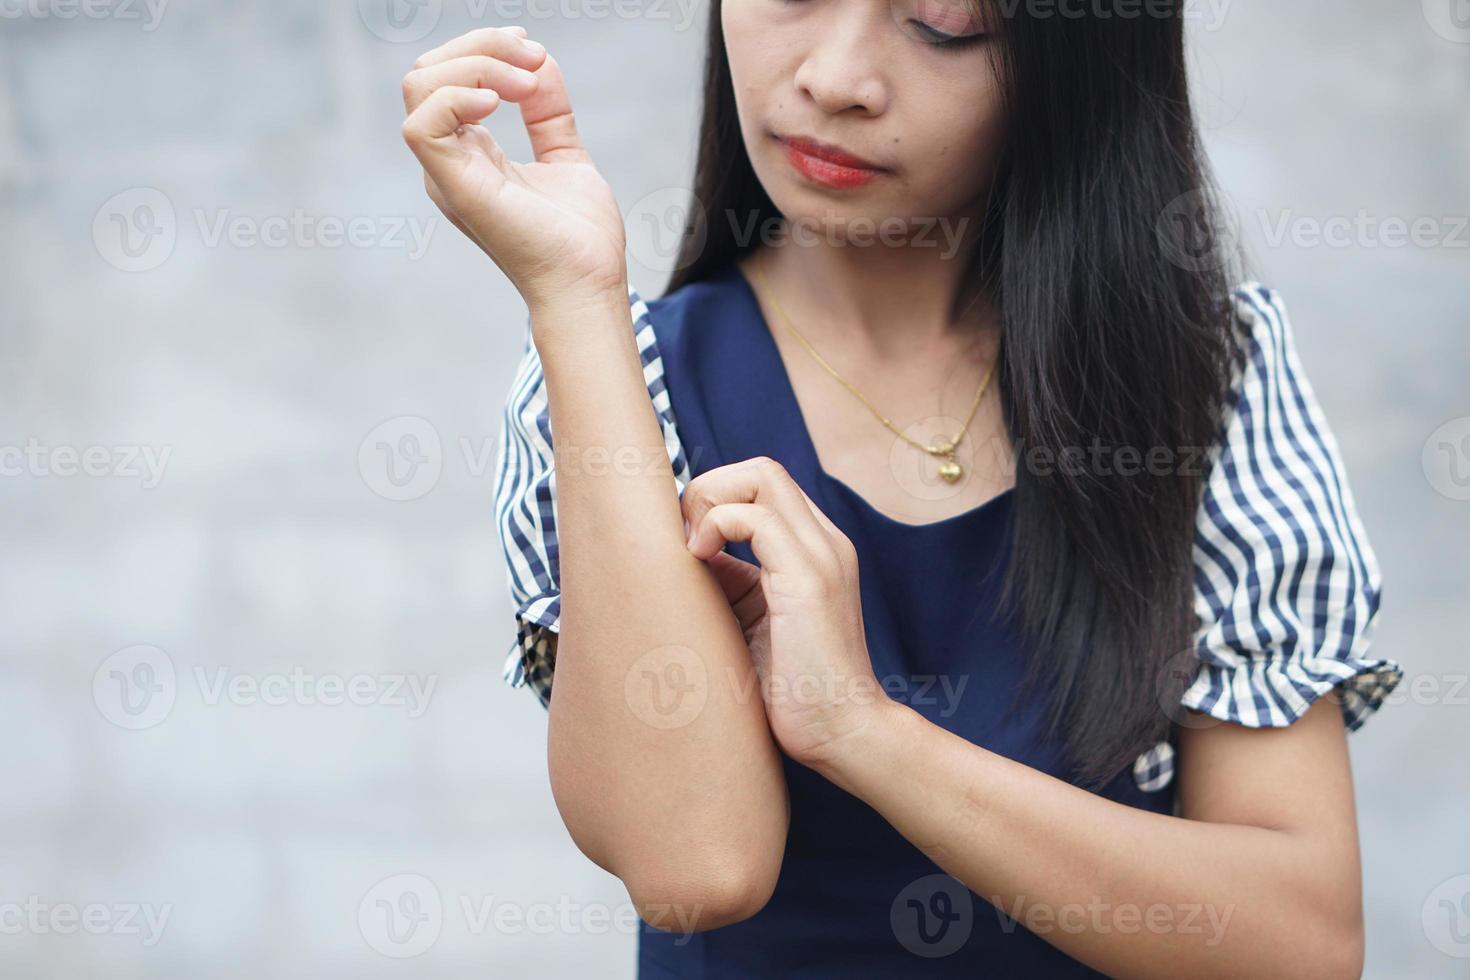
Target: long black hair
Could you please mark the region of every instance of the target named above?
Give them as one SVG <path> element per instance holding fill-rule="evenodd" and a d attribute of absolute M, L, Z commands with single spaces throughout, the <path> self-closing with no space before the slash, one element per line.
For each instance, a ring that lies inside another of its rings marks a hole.
<path fill-rule="evenodd" d="M 1045 738 L 1062 737 L 1076 782 L 1099 787 L 1168 733 L 1180 695 L 1193 671 L 1193 531 L 1208 467 L 1202 455 L 1221 438 L 1232 366 L 1230 282 L 1245 264 L 1230 246 L 1200 143 L 1187 85 L 1183 0 L 1172 0 L 1127 19 L 1091 4 L 1066 16 L 1030 14 L 1024 2 L 985 8 L 997 31 L 995 58 L 1008 123 L 973 264 L 973 282 L 992 294 L 1003 315 L 998 385 L 1006 429 L 1016 451 L 1011 553 L 1001 603 L 1015 622 L 1029 659 L 1024 691 L 1046 690 Z M 709 277 L 757 245 L 737 231 L 783 218 L 757 179 L 743 144 L 717 0 L 712 1 L 708 31 L 704 99 L 691 219 L 667 290 Z M 1093 465 L 1095 446 L 1109 454 L 1109 465 Z"/>

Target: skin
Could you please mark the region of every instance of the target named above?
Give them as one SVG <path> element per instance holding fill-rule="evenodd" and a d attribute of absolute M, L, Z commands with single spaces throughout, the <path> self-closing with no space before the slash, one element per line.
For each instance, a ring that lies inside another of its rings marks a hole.
<path fill-rule="evenodd" d="M 759 659 L 770 725 L 784 751 L 872 807 L 947 873 L 1070 955 L 1109 975 L 1135 977 L 1358 976 L 1363 966 L 1361 883 L 1352 781 L 1340 708 L 1331 697 L 1318 700 L 1299 721 L 1284 729 L 1251 729 L 1190 713 L 1177 756 L 1179 816 L 1165 816 L 1105 799 L 965 741 L 887 697 L 873 675 L 866 646 L 848 639 L 860 614 L 856 559 L 849 541 L 828 521 L 777 462 L 762 458 L 709 470 L 685 487 L 685 511 L 693 529 L 689 549 L 715 567 Z M 726 541 L 749 541 L 760 567 L 720 552 Z M 1143 910 L 1161 906 L 1163 928 L 1141 928 Z M 1095 906 L 1103 909 L 1102 927 L 1090 927 Z"/>
<path fill-rule="evenodd" d="M 854 488 L 880 511 L 902 523 L 929 523 L 970 509 L 1012 485 L 1013 461 L 993 383 L 967 430 L 963 427 L 978 386 L 998 354 L 1000 312 L 964 284 L 1004 122 L 993 59 L 997 42 L 972 12 L 950 0 L 894 0 L 882 4 L 841 0 L 726 0 L 721 13 L 742 135 L 755 172 L 788 223 L 788 236 L 770 241 L 739 262 L 749 280 L 758 268 L 801 334 L 911 439 L 930 445 L 965 431 L 960 458 L 969 476 L 953 487 L 934 478 L 932 465 L 908 448 L 807 354 L 757 288 L 824 470 Z M 793 168 L 773 134 L 809 136 L 831 143 L 885 168 L 885 174 L 860 189 L 836 190 L 814 183 Z M 912 237 L 905 246 L 886 247 L 871 229 L 903 226 Z M 962 48 L 940 47 L 930 42 L 935 32 L 982 39 Z"/>
<path fill-rule="evenodd" d="M 709 929 L 748 917 L 765 904 L 776 885 L 790 816 L 783 772 L 760 698 L 752 695 L 753 666 L 736 619 L 710 568 L 686 551 L 676 485 L 647 391 L 631 324 L 621 214 L 579 140 L 560 66 L 543 50 L 527 47 L 508 29 L 474 31 L 422 55 L 404 80 L 404 139 L 424 168 L 427 191 L 446 214 L 501 267 L 527 300 L 534 342 L 542 360 L 556 449 L 562 611 L 554 689 L 548 720 L 548 769 L 555 802 L 574 843 L 595 863 L 622 879 L 640 916 L 652 926 L 681 932 Z M 698 716 L 670 729 L 635 698 L 646 670 L 658 675 L 680 651 L 696 651 L 707 679 Z M 535 156 L 531 163 L 510 162 L 478 122 L 503 100 L 518 101 Z"/>
<path fill-rule="evenodd" d="M 563 80 L 551 57 L 517 49 L 494 31 L 471 34 L 429 54 L 405 82 L 405 138 L 423 165 L 429 195 L 501 268 L 526 297 L 547 380 L 557 445 L 636 447 L 651 463 L 634 476 L 559 469 L 564 608 L 548 746 L 553 790 L 572 837 L 592 859 L 622 878 L 647 919 L 666 905 L 703 930 L 756 913 L 774 886 L 789 813 L 777 748 L 870 805 L 944 870 L 1071 956 L 1114 976 L 1359 976 L 1363 957 L 1361 879 L 1352 779 L 1339 705 L 1328 695 L 1286 729 L 1252 729 L 1188 713 L 1176 763 L 1178 816 L 1159 815 L 1108 801 L 954 736 L 884 694 L 873 674 L 863 629 L 854 547 L 774 459 L 742 460 L 701 474 L 677 497 L 629 332 L 620 214 L 577 137 Z M 998 146 L 999 108 L 987 42 L 961 51 L 934 50 L 912 19 L 962 33 L 966 23 L 954 10 L 842 0 L 726 0 L 722 13 L 744 140 L 759 178 L 788 221 L 821 219 L 833 231 L 810 246 L 765 245 L 741 263 L 767 273 L 760 304 L 773 324 L 773 294 L 814 346 L 903 428 L 952 435 L 994 354 L 999 319 L 983 297 L 963 294 L 962 262 L 919 247 L 850 245 L 857 220 L 959 218 L 978 213 Z M 893 518 L 919 524 L 965 511 L 1011 484 L 1004 453 L 972 452 L 962 488 L 935 501 L 895 488 L 891 434 L 781 331 L 775 336 L 823 466 Z M 637 719 L 622 683 L 639 658 L 673 643 L 685 647 L 704 672 L 705 707 L 688 726 L 665 732 Z M 864 187 L 835 192 L 806 182 L 786 162 L 770 130 L 834 142 L 890 171 Z M 509 162 L 476 123 L 503 100 L 520 102 L 536 161 Z M 1001 432 L 993 392 L 968 431 L 973 444 Z M 1120 911 L 1163 906 L 1175 927 L 1143 928 Z M 643 613 L 616 584 L 625 580 L 666 601 Z M 1102 927 L 1068 928 L 1073 911 L 1117 909 Z M 609 799 L 603 774 L 614 766 L 635 790 Z M 749 541 L 760 567 L 722 553 L 726 541 Z M 536 73 L 532 81 L 510 77 L 509 62 Z"/>

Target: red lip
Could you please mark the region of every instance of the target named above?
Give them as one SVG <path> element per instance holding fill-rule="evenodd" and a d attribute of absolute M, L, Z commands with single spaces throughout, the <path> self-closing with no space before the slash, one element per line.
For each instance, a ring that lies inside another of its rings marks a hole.
<path fill-rule="evenodd" d="M 807 155 L 839 165 L 856 169 L 883 170 L 881 166 L 845 151 L 840 147 L 807 137 L 799 136 L 778 136 L 777 138 Z"/>
<path fill-rule="evenodd" d="M 837 188 L 855 187 L 869 182 L 887 171 L 882 167 L 830 144 L 805 137 L 795 136 L 788 137 L 776 136 L 786 149 L 788 158 L 795 168 L 813 180 Z"/>

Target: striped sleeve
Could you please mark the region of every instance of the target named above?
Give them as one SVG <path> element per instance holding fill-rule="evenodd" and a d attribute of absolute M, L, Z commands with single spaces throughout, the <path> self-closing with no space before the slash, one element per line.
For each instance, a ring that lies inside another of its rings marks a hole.
<path fill-rule="evenodd" d="M 555 472 L 551 425 L 544 373 L 527 317 L 522 355 L 504 404 L 496 458 L 495 501 L 496 522 L 504 557 L 517 632 L 504 660 L 503 679 L 512 687 L 529 686 L 544 706 L 549 706 L 561 615 Z M 680 443 L 648 307 L 630 283 L 629 288 L 630 322 L 635 334 L 648 392 L 659 422 L 680 495 L 691 475 Z"/>
<path fill-rule="evenodd" d="M 1237 376 L 1228 426 L 1217 450 L 1198 517 L 1194 550 L 1198 672 L 1183 696 L 1183 705 L 1214 717 L 1253 727 L 1289 726 L 1319 697 L 1336 690 L 1347 730 L 1357 730 L 1403 677 L 1399 663 L 1369 654 L 1380 602 L 1381 580 L 1376 558 L 1359 518 L 1335 440 L 1299 360 L 1285 305 L 1276 292 L 1253 282 L 1240 285 L 1234 295 L 1245 356 Z"/>

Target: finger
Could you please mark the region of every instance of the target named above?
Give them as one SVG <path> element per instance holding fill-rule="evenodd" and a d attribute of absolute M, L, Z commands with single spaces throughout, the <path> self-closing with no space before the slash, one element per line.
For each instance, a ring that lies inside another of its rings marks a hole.
<path fill-rule="evenodd" d="M 801 497 L 806 503 L 813 516 L 822 527 L 831 537 L 844 539 L 847 537 L 834 522 L 818 508 L 814 501 L 802 491 Z"/>
<path fill-rule="evenodd" d="M 482 125 L 464 127 L 458 134 L 461 140 L 472 144 L 490 159 L 497 168 L 504 170 L 507 164 L 507 158 L 488 130 Z"/>
<path fill-rule="evenodd" d="M 535 73 L 539 83 L 535 92 L 517 101 L 529 136 L 533 155 L 538 162 L 567 162 L 590 163 L 591 159 L 577 130 L 564 77 L 554 57 L 549 54 Z"/>
<path fill-rule="evenodd" d="M 724 594 L 726 601 L 733 606 L 748 598 L 751 593 L 760 591 L 759 587 L 761 572 L 760 567 L 720 550 L 711 555 L 707 562 Z"/>
<path fill-rule="evenodd" d="M 751 503 L 723 503 L 711 508 L 695 528 L 688 546 L 692 553 L 705 561 L 721 549 L 727 541 L 748 541 L 763 570 L 771 574 L 793 574 L 812 567 L 812 558 L 779 514 L 767 507 Z"/>
<path fill-rule="evenodd" d="M 696 528 L 705 514 L 718 504 L 738 502 L 754 503 L 769 507 L 782 516 L 812 555 L 836 554 L 828 538 L 830 533 L 817 518 L 818 509 L 783 466 L 769 457 L 760 456 L 712 469 L 696 477 L 687 484 L 681 500 L 685 519 Z"/>
<path fill-rule="evenodd" d="M 764 591 L 760 586 L 761 572 L 760 567 L 735 557 L 721 550 L 712 555 L 706 565 L 712 570 L 743 631 L 747 631 L 767 612 Z"/>
<path fill-rule="evenodd" d="M 484 55 L 512 62 L 528 68 L 533 66 L 524 63 L 523 59 L 533 55 L 538 59 L 546 52 L 542 45 L 527 38 L 525 29 L 517 25 L 512 27 L 491 27 L 472 30 L 441 45 L 421 55 L 414 64 L 415 69 L 425 68 L 458 58 L 476 55 Z"/>
<path fill-rule="evenodd" d="M 424 175 L 424 181 L 426 192 L 432 201 L 460 232 L 472 241 L 478 241 L 470 229 L 454 212 L 429 174 L 425 170 Z"/>
<path fill-rule="evenodd" d="M 406 119 L 402 128 L 402 135 L 425 169 L 442 190 L 451 176 L 445 169 L 448 162 L 457 158 L 463 151 L 457 146 L 454 135 L 461 126 L 475 124 L 490 114 L 500 103 L 500 96 L 492 89 L 481 89 L 456 86 L 444 86 L 434 91 Z M 485 168 L 492 173 L 490 185 L 476 190 L 493 195 L 505 181 L 497 168 Z"/>
<path fill-rule="evenodd" d="M 521 59 L 526 63 L 518 65 L 483 54 L 453 59 L 410 71 L 403 79 L 403 97 L 406 110 L 411 113 L 434 91 L 443 86 L 452 85 L 464 87 L 494 89 L 503 99 L 514 101 L 525 98 L 532 94 L 538 85 L 534 70 L 539 67 L 544 57 Z"/>

